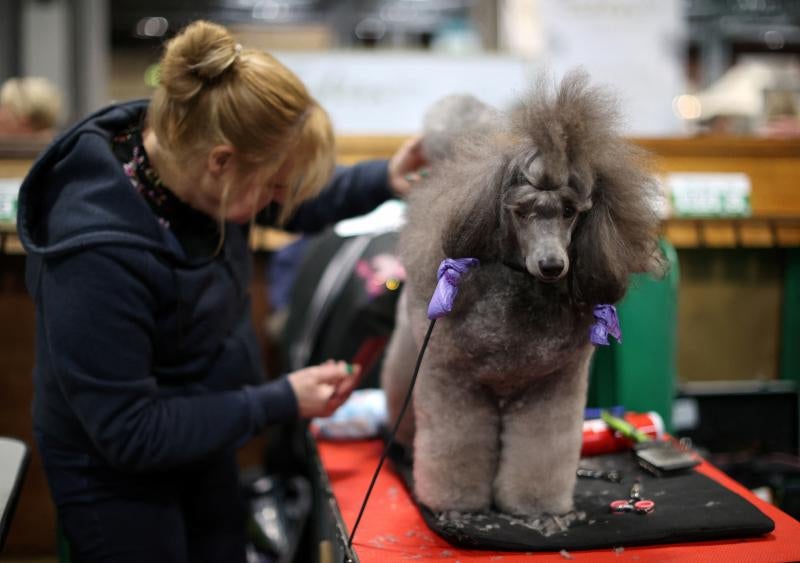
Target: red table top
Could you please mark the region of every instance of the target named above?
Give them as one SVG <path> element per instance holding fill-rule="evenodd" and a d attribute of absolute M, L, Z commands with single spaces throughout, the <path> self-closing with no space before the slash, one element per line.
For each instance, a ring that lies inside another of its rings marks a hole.
<path fill-rule="evenodd" d="M 412 561 L 436 562 L 485 561 L 512 563 L 526 561 L 561 562 L 568 560 L 599 562 L 605 561 L 714 562 L 779 562 L 800 561 L 800 523 L 773 506 L 761 500 L 705 461 L 696 470 L 745 498 L 775 522 L 773 533 L 757 538 L 640 547 L 562 552 L 496 552 L 469 550 L 453 547 L 429 529 L 398 476 L 385 464 L 378 479 L 353 542 L 356 554 L 362 563 L 382 563 Z M 374 440 L 354 442 L 318 442 L 319 452 L 348 531 L 352 528 L 382 450 L 382 442 Z"/>

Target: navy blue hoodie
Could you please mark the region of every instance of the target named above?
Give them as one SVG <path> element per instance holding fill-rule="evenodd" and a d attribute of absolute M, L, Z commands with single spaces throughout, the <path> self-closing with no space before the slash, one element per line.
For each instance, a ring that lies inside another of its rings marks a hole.
<path fill-rule="evenodd" d="M 140 101 L 104 108 L 63 134 L 37 159 L 19 192 L 18 231 L 27 253 L 26 281 L 36 307 L 37 327 L 33 414 L 35 430 L 64 445 L 97 454 L 113 466 L 128 470 L 152 470 L 194 461 L 240 444 L 266 425 L 298 416 L 296 399 L 286 377 L 265 384 L 258 343 L 251 323 L 248 291 L 251 278 L 251 263 L 246 226 L 227 223 L 224 247 L 217 257 L 190 259 L 169 229 L 163 227 L 142 196 L 133 189 L 110 145 L 114 135 L 141 121 L 148 103 Z M 386 162 L 374 161 L 337 171 L 331 183 L 318 198 L 301 206 L 290 225 L 297 230 L 318 230 L 333 221 L 367 212 L 389 197 Z"/>

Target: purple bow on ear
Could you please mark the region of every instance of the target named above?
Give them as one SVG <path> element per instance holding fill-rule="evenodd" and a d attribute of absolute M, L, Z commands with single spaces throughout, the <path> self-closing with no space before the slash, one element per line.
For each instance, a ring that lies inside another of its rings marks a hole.
<path fill-rule="evenodd" d="M 445 316 L 451 312 L 455 298 L 458 293 L 458 288 L 462 275 L 471 268 L 479 265 L 479 260 L 475 258 L 464 258 L 454 259 L 446 258 L 441 263 L 438 269 L 438 283 L 430 302 L 428 310 L 428 318 L 432 320 Z"/>
<path fill-rule="evenodd" d="M 593 344 L 606 346 L 610 345 L 608 337 L 613 336 L 620 344 L 622 341 L 622 336 L 616 309 L 613 305 L 603 304 L 605 305 L 598 305 L 594 307 L 593 315 L 598 320 L 591 326 L 590 335 L 590 339 Z"/>

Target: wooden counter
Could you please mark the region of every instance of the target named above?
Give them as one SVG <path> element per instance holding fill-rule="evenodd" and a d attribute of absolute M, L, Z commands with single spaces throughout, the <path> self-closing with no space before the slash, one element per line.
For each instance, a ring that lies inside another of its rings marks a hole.
<path fill-rule="evenodd" d="M 674 172 L 737 172 L 747 174 L 752 184 L 751 201 L 752 217 L 736 219 L 694 218 L 668 218 L 663 225 L 665 235 L 677 248 L 712 247 L 800 247 L 800 139 L 787 140 L 723 137 L 699 137 L 695 138 L 634 139 L 636 143 L 654 155 L 657 173 L 663 174 Z M 381 137 L 346 137 L 338 139 L 338 149 L 341 161 L 347 163 L 373 158 L 384 158 L 392 154 L 405 138 L 385 136 Z"/>
<path fill-rule="evenodd" d="M 752 185 L 751 199 L 752 217 L 732 219 L 702 218 L 667 218 L 663 224 L 664 234 L 677 248 L 714 247 L 721 248 L 744 247 L 800 247 L 800 140 L 776 140 L 751 138 L 701 137 L 697 138 L 636 139 L 636 143 L 654 154 L 657 173 L 664 174 L 675 172 L 712 172 L 716 173 L 739 172 L 747 175 Z M 338 161 L 348 164 L 367 159 L 386 158 L 392 155 L 406 137 L 394 136 L 346 137 L 337 139 Z M 0 147 L 0 178 L 23 178 L 32 162 L 32 155 L 25 156 L 19 150 L 9 158 L 3 158 L 3 147 Z M 290 240 L 278 233 L 259 230 L 253 234 L 254 250 L 272 250 Z M 4 252 L 15 253 L 21 250 L 12 233 L 14 226 L 0 225 L 0 240 Z"/>

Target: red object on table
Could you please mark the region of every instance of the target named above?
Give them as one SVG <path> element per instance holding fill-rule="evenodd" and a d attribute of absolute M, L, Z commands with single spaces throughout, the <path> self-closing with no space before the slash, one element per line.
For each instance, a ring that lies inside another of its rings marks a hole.
<path fill-rule="evenodd" d="M 630 449 L 634 442 L 617 431 L 609 427 L 607 423 L 601 419 L 584 420 L 583 428 L 581 456 L 589 456 L 607 454 Z M 653 439 L 661 439 L 664 434 L 664 425 L 660 416 L 654 412 L 637 413 L 633 412 L 626 412 L 623 416 L 624 420 L 643 433 Z"/>
<path fill-rule="evenodd" d="M 479 561 L 513 563 L 526 561 L 561 562 L 570 559 L 589 562 L 654 561 L 710 563 L 716 561 L 725 563 L 748 562 L 777 562 L 800 561 L 800 523 L 773 506 L 761 500 L 708 463 L 703 462 L 696 470 L 745 498 L 775 522 L 775 531 L 762 537 L 737 540 L 697 542 L 617 549 L 577 550 L 562 554 L 558 552 L 501 552 L 469 550 L 453 547 L 429 529 L 398 476 L 386 465 L 379 476 L 353 542 L 354 550 L 362 563 L 389 563 L 411 561 L 432 562 Z M 349 534 L 382 451 L 382 441 L 372 440 L 356 442 L 318 442 L 319 453 Z"/>

